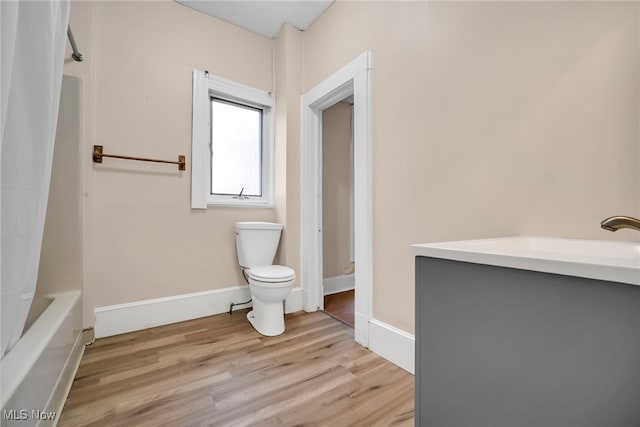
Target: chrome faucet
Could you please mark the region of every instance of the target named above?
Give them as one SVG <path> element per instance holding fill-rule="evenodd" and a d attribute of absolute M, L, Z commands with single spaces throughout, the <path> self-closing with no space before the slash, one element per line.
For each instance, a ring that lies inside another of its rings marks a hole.
<path fill-rule="evenodd" d="M 635 218 L 627 216 L 613 216 L 606 219 L 601 222 L 601 227 L 606 230 L 614 232 L 622 228 L 630 228 L 635 230 L 640 231 L 640 219 Z"/>

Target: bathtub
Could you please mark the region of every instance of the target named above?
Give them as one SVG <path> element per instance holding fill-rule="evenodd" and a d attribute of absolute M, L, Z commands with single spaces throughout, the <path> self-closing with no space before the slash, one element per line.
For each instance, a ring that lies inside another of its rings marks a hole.
<path fill-rule="evenodd" d="M 513 237 L 417 244 L 410 246 L 414 255 L 446 259 L 550 273 L 640 285 L 640 242 L 621 242 L 522 236 Z"/>
<path fill-rule="evenodd" d="M 58 420 L 79 363 L 84 347 L 82 340 L 80 291 L 71 291 L 53 295 L 33 301 L 36 308 L 34 318 L 29 320 L 26 331 L 12 349 L 0 360 L 1 384 L 1 405 L 2 411 L 0 424 L 4 426 L 28 426 L 45 424 L 50 425 Z"/>

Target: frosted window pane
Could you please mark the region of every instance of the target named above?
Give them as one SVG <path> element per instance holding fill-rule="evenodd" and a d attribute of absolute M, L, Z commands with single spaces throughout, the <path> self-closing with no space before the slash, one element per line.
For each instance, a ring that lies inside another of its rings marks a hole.
<path fill-rule="evenodd" d="M 227 194 L 238 195 L 244 187 L 243 195 L 252 196 L 262 196 L 261 179 L 261 146 L 262 110 L 242 105 L 216 99 L 212 99 L 211 106 L 211 131 L 212 135 L 211 156 L 211 194 Z"/>

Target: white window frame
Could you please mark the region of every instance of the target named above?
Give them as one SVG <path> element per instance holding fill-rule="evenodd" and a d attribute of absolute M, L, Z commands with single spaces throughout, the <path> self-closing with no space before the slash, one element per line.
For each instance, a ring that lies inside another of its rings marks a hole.
<path fill-rule="evenodd" d="M 274 102 L 271 93 L 251 87 L 194 69 L 193 74 L 193 114 L 191 174 L 192 178 L 191 205 L 192 209 L 205 209 L 210 206 L 273 208 L 273 170 L 274 148 Z M 262 196 L 242 196 L 211 194 L 211 97 L 219 98 L 257 108 L 262 109 Z"/>

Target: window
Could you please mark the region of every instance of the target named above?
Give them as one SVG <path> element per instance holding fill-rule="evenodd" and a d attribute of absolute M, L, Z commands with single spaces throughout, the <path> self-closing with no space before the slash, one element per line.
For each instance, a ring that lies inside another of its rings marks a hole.
<path fill-rule="evenodd" d="M 273 100 L 269 93 L 194 70 L 193 89 L 192 191 L 192 208 L 206 208 L 213 205 L 224 206 L 239 206 L 272 207 L 273 113 Z"/>
<path fill-rule="evenodd" d="M 236 195 L 240 197 L 262 197 L 262 109 L 252 107 L 216 98 L 211 98 L 211 194 L 218 195 Z"/>

